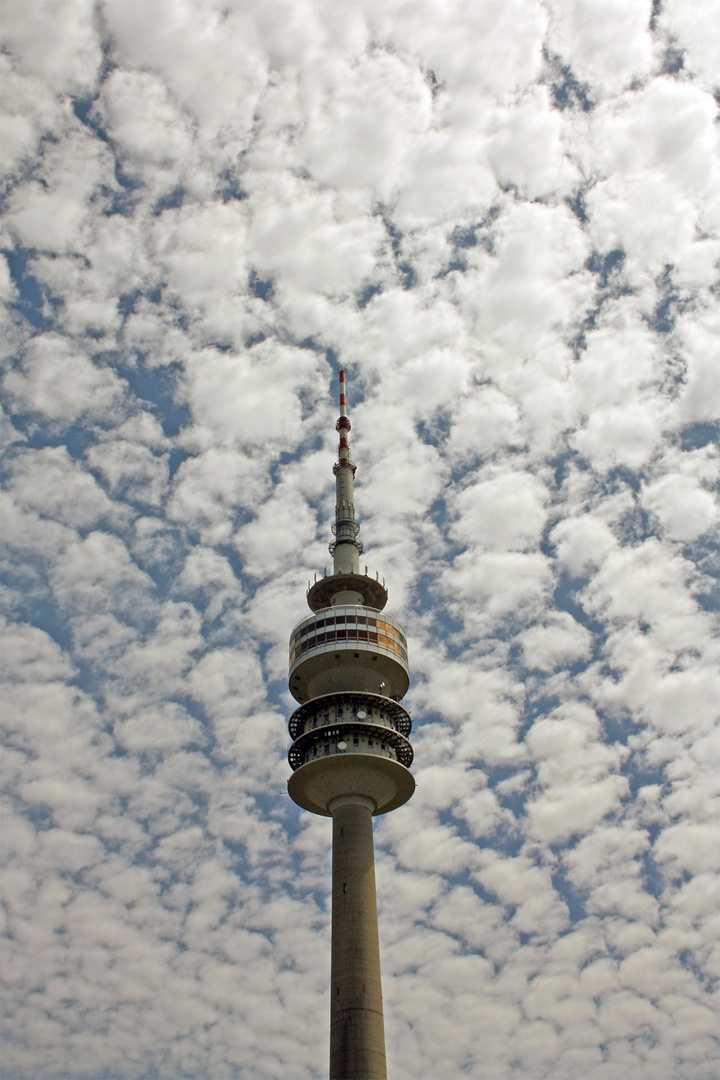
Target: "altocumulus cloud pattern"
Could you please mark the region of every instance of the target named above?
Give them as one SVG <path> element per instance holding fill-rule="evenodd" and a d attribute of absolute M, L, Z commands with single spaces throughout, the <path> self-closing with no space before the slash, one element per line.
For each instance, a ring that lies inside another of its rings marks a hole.
<path fill-rule="evenodd" d="M 717 1071 L 717 786 L 718 344 L 720 14 L 716 0 L 413 0 L 157 0 L 153 3 L 7 0 L 3 3 L 4 148 L 4 604 L 4 1074 L 9 1078 L 237 1078 L 298 1080 L 326 1075 L 329 964 L 329 824 L 297 810 L 286 795 L 287 633 L 303 615 L 306 580 L 329 563 L 336 372 L 348 368 L 365 558 L 392 583 L 392 610 L 409 632 L 417 791 L 411 803 L 375 825 L 389 1074 L 397 1079 L 709 1080 Z"/>

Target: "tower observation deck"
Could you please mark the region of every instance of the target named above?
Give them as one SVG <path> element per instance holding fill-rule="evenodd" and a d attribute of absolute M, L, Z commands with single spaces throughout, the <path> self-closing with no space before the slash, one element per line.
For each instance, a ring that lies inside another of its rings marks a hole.
<path fill-rule="evenodd" d="M 293 772 L 287 785 L 290 796 L 301 808 L 333 819 L 331 990 L 330 1080 L 386 1080 L 386 1066 L 375 885 L 372 817 L 398 808 L 412 796 L 416 784 L 409 769 L 414 754 L 408 738 L 413 722 L 400 702 L 409 686 L 407 644 L 401 625 L 383 612 L 388 596 L 384 583 L 360 572 L 359 559 L 362 549 L 354 508 L 353 485 L 356 467 L 350 460 L 348 438 L 351 427 L 346 411 L 345 372 L 340 372 L 339 458 L 335 465 L 336 505 L 332 544 L 333 572 L 308 588 L 307 601 L 312 614 L 294 627 L 290 639 L 289 687 L 299 706 L 288 720 L 292 742 L 288 757 Z"/>

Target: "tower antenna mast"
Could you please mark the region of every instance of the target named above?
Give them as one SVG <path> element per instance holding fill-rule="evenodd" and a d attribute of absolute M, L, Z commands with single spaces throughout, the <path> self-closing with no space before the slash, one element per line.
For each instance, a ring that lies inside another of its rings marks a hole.
<path fill-rule="evenodd" d="M 330 1080 L 387 1080 L 375 883 L 372 817 L 401 807 L 412 795 L 416 784 L 409 770 L 414 755 L 408 738 L 413 724 L 401 701 L 409 686 L 406 638 L 399 623 L 382 612 L 388 599 L 384 584 L 359 571 L 359 556 L 363 550 L 355 517 L 353 487 L 356 466 L 350 461 L 345 372 L 340 370 L 339 456 L 333 470 L 336 481 L 336 504 L 331 547 L 333 574 L 319 579 L 308 590 L 307 601 L 312 613 L 293 629 L 290 640 L 290 691 L 300 705 L 288 720 L 292 742 L 288 757 L 293 772 L 287 784 L 290 797 L 302 808 L 333 820 L 330 1063 Z"/>

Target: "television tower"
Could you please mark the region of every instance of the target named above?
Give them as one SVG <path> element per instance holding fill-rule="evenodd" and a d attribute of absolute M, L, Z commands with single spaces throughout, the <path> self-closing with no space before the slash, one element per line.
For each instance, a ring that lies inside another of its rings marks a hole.
<path fill-rule="evenodd" d="M 382 613 L 388 598 L 384 583 L 360 572 L 359 557 L 363 550 L 354 510 L 353 487 L 356 466 L 350 461 L 348 439 L 351 426 L 346 411 L 345 372 L 340 370 L 339 451 L 333 471 L 336 479 L 336 508 L 332 542 L 333 572 L 308 587 L 307 601 L 312 613 L 293 629 L 290 639 L 289 687 L 299 706 L 288 720 L 292 742 L 288 756 L 293 772 L 287 785 L 290 796 L 300 807 L 333 820 L 330 1080 L 386 1080 L 386 1065 L 375 883 L 372 816 L 395 810 L 410 798 L 416 785 L 409 769 L 414 754 L 408 739 L 412 719 L 400 702 L 409 685 L 406 639 L 398 622 Z"/>

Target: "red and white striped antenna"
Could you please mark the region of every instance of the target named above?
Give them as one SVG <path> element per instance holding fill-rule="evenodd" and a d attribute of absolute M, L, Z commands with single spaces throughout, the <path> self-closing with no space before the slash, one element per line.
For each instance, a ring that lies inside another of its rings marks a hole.
<path fill-rule="evenodd" d="M 347 414 L 345 371 L 339 370 L 339 387 L 340 415 L 335 426 L 339 434 L 338 459 L 333 468 L 336 479 L 336 515 L 332 530 L 335 538 L 329 547 L 334 561 L 334 573 L 359 573 L 358 557 L 362 550 L 362 544 L 358 538 L 359 526 L 355 519 L 353 491 L 353 484 L 356 467 L 350 459 L 348 437 L 351 427 Z"/>
<path fill-rule="evenodd" d="M 339 391 L 340 415 L 335 428 L 339 432 L 338 463 L 339 467 L 351 467 L 355 473 L 355 467 L 350 460 L 349 455 L 349 450 L 348 435 L 351 429 L 351 424 L 347 417 L 346 396 L 346 388 L 345 371 L 340 369 L 339 376 Z"/>
<path fill-rule="evenodd" d="M 339 384 L 340 416 L 346 416 L 346 388 L 345 371 L 340 369 L 339 376 Z"/>

